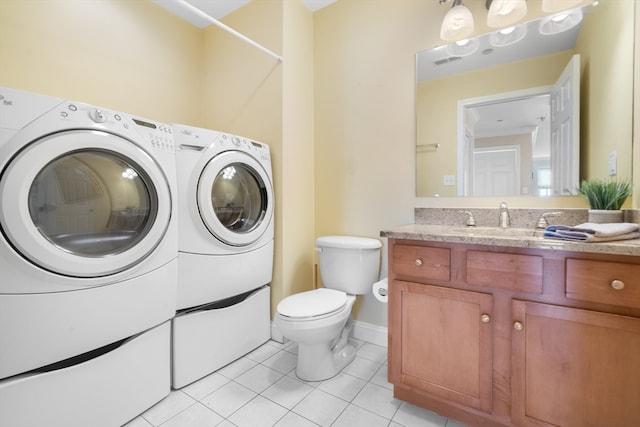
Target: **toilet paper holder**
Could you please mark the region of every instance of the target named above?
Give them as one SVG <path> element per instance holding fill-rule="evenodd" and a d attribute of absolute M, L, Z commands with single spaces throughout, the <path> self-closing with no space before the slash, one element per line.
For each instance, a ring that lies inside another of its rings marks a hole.
<path fill-rule="evenodd" d="M 372 292 L 375 298 L 379 301 L 383 303 L 388 303 L 388 279 L 386 276 L 385 278 L 372 284 Z"/>

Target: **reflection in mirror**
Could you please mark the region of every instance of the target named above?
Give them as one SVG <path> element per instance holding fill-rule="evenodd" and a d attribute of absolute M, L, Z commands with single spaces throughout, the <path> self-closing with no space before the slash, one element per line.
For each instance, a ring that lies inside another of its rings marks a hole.
<path fill-rule="evenodd" d="M 582 9 L 585 18 L 580 25 L 556 35 L 542 35 L 539 30 L 542 20 L 526 22 L 525 38 L 509 45 L 497 47 L 491 44 L 490 37 L 496 38 L 495 33 L 482 36 L 472 42 L 478 46 L 474 54 L 466 56 L 459 50 L 455 56 L 444 46 L 417 54 L 416 116 L 417 120 L 416 183 L 417 196 L 494 195 L 551 195 L 574 194 L 579 179 L 608 174 L 607 165 L 600 165 L 603 150 L 617 151 L 617 176 L 630 178 L 631 174 L 631 112 L 633 48 L 633 0 L 604 0 L 600 6 Z M 550 106 L 544 101 L 566 68 L 582 79 L 582 87 L 574 81 L 573 125 L 553 128 Z M 616 140 L 588 143 L 607 134 L 615 135 Z M 552 141 L 561 140 L 569 141 L 568 137 L 575 137 L 572 144 L 554 146 Z M 502 98 L 516 98 L 507 104 L 498 101 Z M 615 112 L 603 108 L 613 103 Z M 572 59 L 578 53 L 581 59 Z"/>
<path fill-rule="evenodd" d="M 541 196 L 570 194 L 579 184 L 579 94 L 580 63 L 579 55 L 575 55 L 553 86 L 495 95 L 469 100 L 458 101 L 458 139 L 457 152 L 461 154 L 458 161 L 458 195 L 471 196 L 503 196 L 532 195 Z"/>

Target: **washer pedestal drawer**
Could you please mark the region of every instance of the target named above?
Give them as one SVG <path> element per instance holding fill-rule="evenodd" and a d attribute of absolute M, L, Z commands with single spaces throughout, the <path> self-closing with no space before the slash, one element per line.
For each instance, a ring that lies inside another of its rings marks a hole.
<path fill-rule="evenodd" d="M 59 427 L 110 427 L 122 425 L 135 417 L 168 395 L 170 391 L 170 321 L 124 341 L 114 349 L 98 356 L 70 366 L 40 372 L 34 371 L 0 381 L 0 426 L 31 427 L 36 426 Z"/>
<path fill-rule="evenodd" d="M 180 313 L 173 319 L 172 340 L 173 367 L 172 372 L 172 386 L 177 389 L 211 373 L 234 361 L 269 340 L 270 336 L 270 286 L 264 286 L 237 301 L 229 299 L 229 304 L 214 303 Z"/>

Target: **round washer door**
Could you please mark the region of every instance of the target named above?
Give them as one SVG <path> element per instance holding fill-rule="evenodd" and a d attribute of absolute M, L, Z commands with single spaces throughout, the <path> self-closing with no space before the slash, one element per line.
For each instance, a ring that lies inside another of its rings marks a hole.
<path fill-rule="evenodd" d="M 200 215 L 205 225 L 212 235 L 221 241 L 229 245 L 238 247 L 250 245 L 258 240 L 269 228 L 273 212 L 273 192 L 270 178 L 265 170 L 255 158 L 241 151 L 232 150 L 220 153 L 211 159 L 204 167 L 198 183 L 197 194 L 197 204 Z"/>
<path fill-rule="evenodd" d="M 153 158 L 141 148 L 129 140 L 107 132 L 91 130 L 75 130 L 55 133 L 31 142 L 10 161 L 0 177 L 0 222 L 2 231 L 16 251 L 32 263 L 48 271 L 67 276 L 85 278 L 106 276 L 122 272 L 137 264 L 156 248 L 166 233 L 171 215 L 171 193 L 166 177 Z"/>

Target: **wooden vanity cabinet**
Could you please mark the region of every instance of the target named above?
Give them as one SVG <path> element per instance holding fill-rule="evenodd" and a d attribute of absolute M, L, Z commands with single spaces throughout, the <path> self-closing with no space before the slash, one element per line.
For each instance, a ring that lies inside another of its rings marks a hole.
<path fill-rule="evenodd" d="M 513 336 L 513 384 L 512 397 L 514 426 L 640 426 L 640 318 L 636 318 L 574 308 L 522 301 L 513 301 L 514 325 L 519 325 Z"/>
<path fill-rule="evenodd" d="M 484 411 L 491 411 L 492 330 L 489 321 L 492 311 L 492 297 L 488 294 L 408 282 L 396 281 L 394 285 L 394 321 L 399 323 L 400 335 L 398 345 L 392 347 L 395 354 L 391 359 L 399 365 L 400 369 L 390 369 L 391 382 L 407 385 L 447 400 Z"/>
<path fill-rule="evenodd" d="M 640 426 L 640 261 L 637 257 L 587 254 L 542 250 L 394 239 L 389 238 L 389 377 L 396 397 L 472 426 Z"/>

